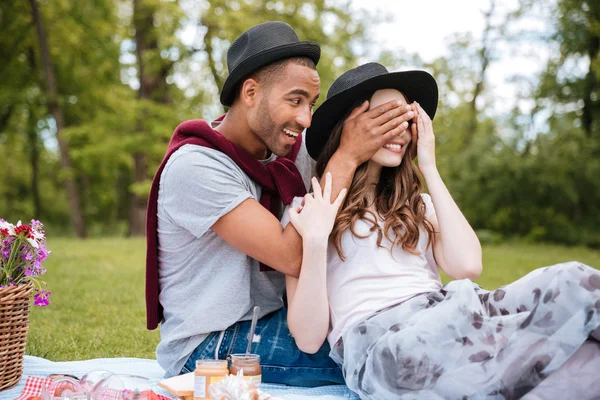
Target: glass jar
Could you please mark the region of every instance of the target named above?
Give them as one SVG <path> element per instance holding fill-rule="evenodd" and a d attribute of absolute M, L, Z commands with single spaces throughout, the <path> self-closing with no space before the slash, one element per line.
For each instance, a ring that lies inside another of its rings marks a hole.
<path fill-rule="evenodd" d="M 196 360 L 196 368 L 194 374 L 194 400 L 203 400 L 211 398 L 208 393 L 208 388 L 211 384 L 219 381 L 223 379 L 228 375 L 227 362 L 226 360 Z"/>
<path fill-rule="evenodd" d="M 260 363 L 260 356 L 257 354 L 231 354 L 231 365 L 229 371 L 230 374 L 237 375 L 239 371 L 243 371 L 243 376 L 251 381 L 258 387 L 260 387 L 262 380 L 262 371 Z"/>

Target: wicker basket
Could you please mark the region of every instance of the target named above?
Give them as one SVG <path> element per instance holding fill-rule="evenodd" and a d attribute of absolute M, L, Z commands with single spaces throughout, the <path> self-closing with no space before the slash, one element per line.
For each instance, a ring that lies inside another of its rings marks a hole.
<path fill-rule="evenodd" d="M 29 280 L 27 283 L 7 288 L 0 288 L 0 391 L 12 387 L 18 383 L 22 375 L 23 360 L 29 326 L 29 316 L 30 300 L 33 290 L 33 285 Z"/>

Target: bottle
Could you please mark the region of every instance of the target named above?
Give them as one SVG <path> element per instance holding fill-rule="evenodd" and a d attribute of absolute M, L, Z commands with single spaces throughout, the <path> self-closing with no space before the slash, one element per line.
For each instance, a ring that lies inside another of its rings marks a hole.
<path fill-rule="evenodd" d="M 208 392 L 208 388 L 211 384 L 219 381 L 223 379 L 228 375 L 227 362 L 226 360 L 212 360 L 209 359 L 205 360 L 196 360 L 196 368 L 194 374 L 194 400 L 203 400 L 210 399 Z"/>
<path fill-rule="evenodd" d="M 248 379 L 255 384 L 257 388 L 260 387 L 262 380 L 262 371 L 260 363 L 260 356 L 257 354 L 231 354 L 231 365 L 229 371 L 230 374 L 237 375 L 239 371 L 243 371 L 244 378 Z"/>

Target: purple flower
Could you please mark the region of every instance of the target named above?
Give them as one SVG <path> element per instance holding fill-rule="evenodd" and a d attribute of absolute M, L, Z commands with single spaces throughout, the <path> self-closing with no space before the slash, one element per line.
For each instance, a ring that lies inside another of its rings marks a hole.
<path fill-rule="evenodd" d="M 36 306 L 40 306 L 44 307 L 49 305 L 49 298 L 52 293 L 51 291 L 44 290 L 40 290 L 39 292 L 34 295 L 34 305 Z"/>
<path fill-rule="evenodd" d="M 45 260 L 47 257 L 49 253 L 49 252 L 46 248 L 46 244 L 44 243 L 43 242 L 37 250 L 38 254 L 38 256 L 37 261 L 41 262 Z"/>
<path fill-rule="evenodd" d="M 38 230 L 42 230 L 40 229 L 44 226 L 43 225 L 40 221 L 32 219 L 31 222 L 31 227 Z"/>
<path fill-rule="evenodd" d="M 44 232 L 42 223 L 36 220 L 32 220 L 30 225 L 23 225 L 20 220 L 16 225 L 9 224 L 5 220 L 0 218 L 0 266 L 3 273 L 0 277 L 0 283 L 1 287 L 8 287 L 24 283 L 28 281 L 34 281 L 39 288 L 40 284 L 35 278 L 47 272 L 42 266 L 43 261 L 47 258 L 50 252 L 47 249 L 45 243 L 46 237 Z M 37 306 L 47 306 L 50 302 L 50 298 L 51 292 L 44 290 L 36 290 L 34 297 L 34 304 Z M 5 261 L 10 259 L 10 263 Z"/>

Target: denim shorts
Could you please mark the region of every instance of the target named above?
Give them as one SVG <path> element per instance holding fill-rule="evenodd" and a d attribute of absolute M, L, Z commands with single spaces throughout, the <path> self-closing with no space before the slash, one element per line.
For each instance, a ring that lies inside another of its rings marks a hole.
<path fill-rule="evenodd" d="M 296 345 L 287 325 L 287 308 L 282 308 L 258 320 L 255 332 L 255 338 L 260 335 L 260 340 L 256 340 L 252 343 L 251 352 L 260 355 L 261 361 L 263 382 L 309 387 L 338 384 L 345 384 L 340 367 L 329 357 L 330 347 L 326 341 L 316 354 L 309 354 L 301 352 Z M 223 332 L 212 332 L 193 352 L 183 367 L 181 373 L 187 373 L 194 370 L 196 360 L 203 359 L 221 359 L 226 360 L 230 354 L 246 352 L 251 321 L 243 321 L 235 323 Z"/>

